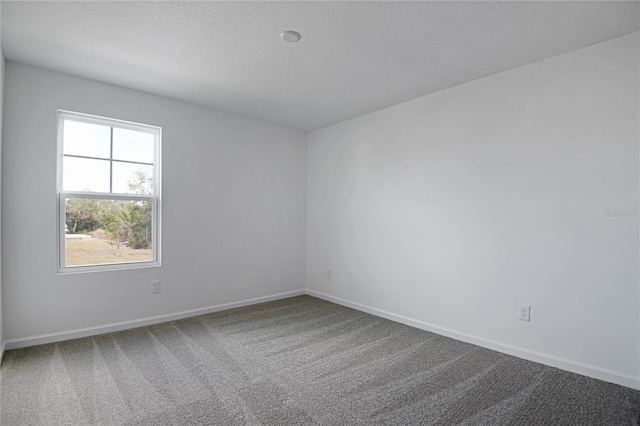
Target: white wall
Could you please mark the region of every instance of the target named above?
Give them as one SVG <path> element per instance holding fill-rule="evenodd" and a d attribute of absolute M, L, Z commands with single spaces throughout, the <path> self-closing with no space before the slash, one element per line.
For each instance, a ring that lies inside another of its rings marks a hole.
<path fill-rule="evenodd" d="M 1 46 L 0 47 L 0 241 L 1 243 L 1 226 L 2 220 L 1 216 L 2 208 L 2 156 L 3 134 L 2 130 L 3 118 L 4 80 L 5 72 L 5 61 Z M 4 332 L 3 309 L 3 300 L 2 295 L 3 291 L 2 280 L 2 252 L 1 248 L 2 244 L 0 243 L 0 362 L 1 362 L 4 350 Z"/>
<path fill-rule="evenodd" d="M 639 76 L 638 33 L 630 35 L 459 86 L 309 133 L 308 159 L 307 289 L 315 294 L 504 351 L 631 386 L 639 387 L 639 226 L 637 217 L 605 217 L 606 209 L 638 209 Z M 530 324 L 515 319 L 520 303 L 532 305 Z M 327 280 L 327 268 L 333 271 L 333 279 Z"/>
<path fill-rule="evenodd" d="M 43 341 L 31 337 L 53 333 L 59 333 L 303 290 L 305 271 L 306 135 L 301 132 L 152 95 L 9 62 L 6 68 L 4 150 L 2 174 L 5 338 L 8 347 Z M 162 267 L 136 270 L 56 275 L 56 120 L 57 108 L 161 126 L 163 130 L 163 164 Z M 153 296 L 150 291 L 151 280 L 162 280 L 162 292 Z"/>

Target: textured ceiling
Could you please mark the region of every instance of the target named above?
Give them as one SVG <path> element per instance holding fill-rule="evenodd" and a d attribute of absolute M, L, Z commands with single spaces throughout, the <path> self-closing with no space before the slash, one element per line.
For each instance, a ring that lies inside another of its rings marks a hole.
<path fill-rule="evenodd" d="M 1 2 L 2 48 L 7 59 L 200 104 L 303 130 L 318 128 L 469 81 L 639 30 L 640 2 L 248 2 Z M 302 38 L 297 44 L 284 43 L 279 37 L 282 30 L 300 31 Z"/>

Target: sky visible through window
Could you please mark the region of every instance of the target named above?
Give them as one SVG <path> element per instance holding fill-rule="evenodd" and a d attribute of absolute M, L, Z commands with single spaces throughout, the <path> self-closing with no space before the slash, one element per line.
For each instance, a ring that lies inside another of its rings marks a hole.
<path fill-rule="evenodd" d="M 63 136 L 63 191 L 80 191 L 124 193 L 135 193 L 128 183 L 137 179 L 137 173 L 141 172 L 150 178 L 153 176 L 154 146 L 154 135 L 150 133 L 113 127 L 113 147 L 111 143 L 111 126 L 75 121 L 65 119 L 64 123 Z"/>

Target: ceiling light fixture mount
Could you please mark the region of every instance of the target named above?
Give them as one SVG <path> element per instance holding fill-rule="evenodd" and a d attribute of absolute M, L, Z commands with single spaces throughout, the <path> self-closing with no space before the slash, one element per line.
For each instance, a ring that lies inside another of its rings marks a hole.
<path fill-rule="evenodd" d="M 298 42 L 301 38 L 301 36 L 298 32 L 289 30 L 285 31 L 280 34 L 281 39 L 285 41 L 290 43 L 294 43 Z"/>

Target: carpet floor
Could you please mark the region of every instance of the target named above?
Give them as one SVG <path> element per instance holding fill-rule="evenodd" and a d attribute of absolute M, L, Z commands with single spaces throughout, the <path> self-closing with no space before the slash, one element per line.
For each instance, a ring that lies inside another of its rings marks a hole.
<path fill-rule="evenodd" d="M 9 351 L 0 370 L 0 420 L 5 425 L 439 425 L 637 425 L 640 405 L 639 391 L 552 368 L 430 333 L 307 296 L 302 296 L 130 330 Z"/>

